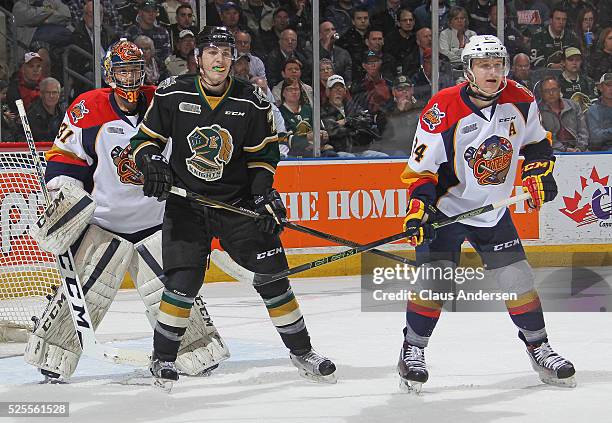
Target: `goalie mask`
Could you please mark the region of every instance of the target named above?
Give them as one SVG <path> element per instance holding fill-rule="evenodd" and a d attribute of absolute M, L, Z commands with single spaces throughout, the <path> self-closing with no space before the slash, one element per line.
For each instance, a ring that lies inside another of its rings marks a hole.
<path fill-rule="evenodd" d="M 210 86 L 218 86 L 225 82 L 230 70 L 231 65 L 237 58 L 237 51 L 235 45 L 235 39 L 233 35 L 226 27 L 207 26 L 197 35 L 196 46 L 194 52 L 199 68 L 202 79 Z"/>
<path fill-rule="evenodd" d="M 145 74 L 144 68 L 145 66 L 142 50 L 135 44 L 123 38 L 117 42 L 110 46 L 103 60 L 104 77 L 107 84 L 122 98 L 132 103 L 137 102 L 139 91 L 144 82 Z"/>
<path fill-rule="evenodd" d="M 486 101 L 491 101 L 497 99 L 507 84 L 506 78 L 510 69 L 509 59 L 507 51 L 505 47 L 497 37 L 490 35 L 476 35 L 471 38 L 462 51 L 461 57 L 465 79 L 469 82 L 468 87 L 468 94 L 473 97 Z M 477 75 L 474 71 L 474 59 L 487 59 L 483 65 L 481 74 Z"/>

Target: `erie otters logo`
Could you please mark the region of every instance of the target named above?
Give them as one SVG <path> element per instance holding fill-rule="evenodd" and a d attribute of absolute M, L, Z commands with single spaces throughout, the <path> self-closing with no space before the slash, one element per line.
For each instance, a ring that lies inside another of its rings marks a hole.
<path fill-rule="evenodd" d="M 116 167 L 120 182 L 125 184 L 142 185 L 144 181 L 143 174 L 137 168 L 135 163 L 131 158 L 131 147 L 129 145 L 124 148 L 119 146 L 115 146 L 110 153 L 112 160 Z"/>
<path fill-rule="evenodd" d="M 464 157 L 470 167 L 473 171 L 475 177 L 480 185 L 497 185 L 505 183 L 508 174 L 513 154 L 513 150 L 512 145 L 508 139 L 494 135 L 485 140 L 478 148 L 470 147 L 466 150 Z"/>
<path fill-rule="evenodd" d="M 224 170 L 224 165 L 228 163 L 231 158 L 233 150 L 233 146 L 232 137 L 229 131 L 223 128 L 216 124 L 202 128 L 197 127 L 186 137 L 193 155 L 186 159 L 187 168 L 194 176 L 207 181 L 214 181 L 221 178 Z"/>
<path fill-rule="evenodd" d="M 438 103 L 435 103 L 430 109 L 423 114 L 422 118 L 423 122 L 427 125 L 430 131 L 432 131 L 440 124 L 442 120 L 446 115 L 446 113 L 439 110 Z"/>
<path fill-rule="evenodd" d="M 85 105 L 85 100 L 81 100 L 80 102 L 75 105 L 74 106 L 70 111 L 70 114 L 72 119 L 75 124 L 80 120 L 84 118 L 87 113 L 88 115 L 89 111 Z"/>

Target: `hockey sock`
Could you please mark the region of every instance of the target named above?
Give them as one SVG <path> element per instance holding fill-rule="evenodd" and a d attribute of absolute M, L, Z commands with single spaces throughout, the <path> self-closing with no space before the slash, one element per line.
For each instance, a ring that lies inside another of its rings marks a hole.
<path fill-rule="evenodd" d="M 511 318 L 515 325 L 519 328 L 520 332 L 528 343 L 534 343 L 541 342 L 546 336 L 545 325 L 540 300 L 537 293 L 534 289 L 518 296 L 516 300 L 509 300 L 505 302 Z"/>
<path fill-rule="evenodd" d="M 404 330 L 405 340 L 412 345 L 423 347 L 427 346 L 428 340 L 432 333 L 439 319 L 443 303 L 416 299 L 407 301 L 406 320 L 406 327 Z"/>
<path fill-rule="evenodd" d="M 283 342 L 288 349 L 297 354 L 309 351 L 311 349 L 310 338 L 298 303 L 289 285 L 289 281 L 285 278 L 274 283 L 262 286 L 256 288 L 264 301 L 269 315 Z"/>

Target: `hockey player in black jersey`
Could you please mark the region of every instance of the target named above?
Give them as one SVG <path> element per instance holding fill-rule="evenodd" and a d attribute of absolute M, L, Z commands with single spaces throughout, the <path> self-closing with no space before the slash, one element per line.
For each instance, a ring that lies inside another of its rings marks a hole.
<path fill-rule="evenodd" d="M 154 336 L 154 350 L 150 369 L 158 384 L 169 385 L 178 378 L 174 363 L 194 298 L 201 286 L 212 237 L 218 237 L 222 246 L 238 264 L 252 271 L 263 273 L 275 273 L 286 269 L 288 265 L 279 236 L 287 213 L 277 191 L 272 187 L 277 164 L 280 158 L 277 135 L 271 107 L 265 96 L 259 89 L 229 76 L 230 67 L 237 56 L 233 36 L 225 27 L 205 27 L 197 38 L 196 58 L 199 66 L 199 75 L 172 77 L 161 83 L 137 135 L 131 140 L 135 161 L 144 176 L 144 195 L 167 199 L 162 232 L 164 274 L 167 279 Z M 287 278 L 276 282 L 256 287 L 283 342 L 290 351 L 290 358 L 302 376 L 319 381 L 334 382 L 335 364 L 313 350 L 304 320 Z M 183 198 L 168 194 L 172 184 L 217 200 L 252 208 L 268 218 L 256 221 L 224 210 L 196 205 Z M 167 161 L 161 153 L 170 137 L 172 141 L 172 152 Z"/>

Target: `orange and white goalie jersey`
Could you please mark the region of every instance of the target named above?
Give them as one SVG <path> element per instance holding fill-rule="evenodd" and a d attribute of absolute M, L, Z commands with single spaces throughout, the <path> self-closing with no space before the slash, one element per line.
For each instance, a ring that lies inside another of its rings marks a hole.
<path fill-rule="evenodd" d="M 529 90 L 512 80 L 508 80 L 508 84 L 497 101 L 490 106 L 480 110 L 470 101 L 466 91 L 466 83 L 442 90 L 433 97 L 423 111 L 420 117 L 410 158 L 402 175 L 402 181 L 408 184 L 410 193 L 418 192 L 422 195 L 429 191 L 439 210 L 449 216 L 507 198 L 512 195 L 520 150 L 527 145 L 540 142 L 550 137 L 540 123 L 539 112 L 534 98 Z M 500 209 L 461 221 L 469 226 L 492 227 L 500 220 L 506 209 Z"/>
<path fill-rule="evenodd" d="M 91 223 L 116 233 L 129 234 L 160 225 L 163 217 L 164 204 L 143 195 L 141 175 L 130 157 L 130 139 L 137 131 L 139 123 L 143 119 L 154 92 L 154 87 L 142 87 L 136 115 L 130 116 L 120 110 L 110 89 L 97 89 L 80 95 L 68 108 L 52 149 L 46 153 L 47 166 L 45 176 L 47 182 L 63 174 L 83 182 L 85 190 L 91 193 L 97 205 Z"/>

